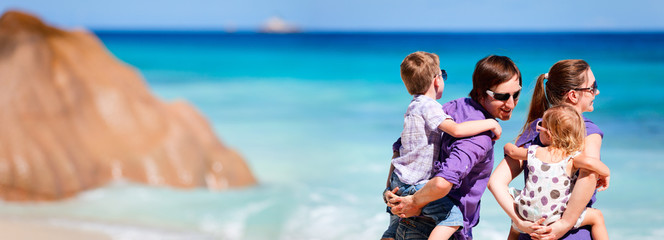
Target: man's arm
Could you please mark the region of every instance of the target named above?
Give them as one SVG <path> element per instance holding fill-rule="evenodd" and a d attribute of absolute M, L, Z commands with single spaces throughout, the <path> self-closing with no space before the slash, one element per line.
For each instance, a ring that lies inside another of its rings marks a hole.
<path fill-rule="evenodd" d="M 417 191 L 414 195 L 402 197 L 395 197 L 390 200 L 388 204 L 392 208 L 392 212 L 397 215 L 408 217 L 418 215 L 422 207 L 430 202 L 441 198 L 445 196 L 457 185 L 461 184 L 461 179 L 465 178 L 477 162 L 484 159 L 493 145 L 492 141 L 488 134 L 481 134 L 470 138 L 458 139 L 452 143 L 452 149 L 447 159 L 443 162 L 434 166 L 434 170 L 435 176 L 421 189 Z"/>

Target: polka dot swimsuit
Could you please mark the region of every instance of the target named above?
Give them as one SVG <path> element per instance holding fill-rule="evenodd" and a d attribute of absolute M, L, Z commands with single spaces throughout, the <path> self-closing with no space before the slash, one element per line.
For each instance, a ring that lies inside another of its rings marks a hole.
<path fill-rule="evenodd" d="M 533 145 L 528 148 L 528 159 L 527 163 L 530 173 L 523 190 L 513 192 L 514 197 L 518 213 L 524 220 L 535 221 L 541 218 L 546 218 L 544 225 L 547 225 L 561 218 L 563 212 L 564 212 L 577 176 L 571 177 L 566 173 L 565 169 L 570 159 L 578 155 L 580 152 L 574 154 L 557 163 L 546 163 L 539 160 L 536 156 L 537 145 Z"/>

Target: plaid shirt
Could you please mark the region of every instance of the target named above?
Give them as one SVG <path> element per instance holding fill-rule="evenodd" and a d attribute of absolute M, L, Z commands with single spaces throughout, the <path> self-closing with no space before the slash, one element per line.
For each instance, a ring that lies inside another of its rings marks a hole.
<path fill-rule="evenodd" d="M 451 117 L 444 112 L 441 104 L 429 97 L 422 95 L 415 95 L 408 108 L 404 117 L 404 128 L 401 135 L 400 157 L 395 158 L 391 161 L 395 168 L 394 172 L 404 184 L 416 185 L 426 183 L 433 176 L 432 171 L 434 159 L 438 159 L 439 155 L 442 133 L 443 133 L 438 127 L 444 120 Z"/>

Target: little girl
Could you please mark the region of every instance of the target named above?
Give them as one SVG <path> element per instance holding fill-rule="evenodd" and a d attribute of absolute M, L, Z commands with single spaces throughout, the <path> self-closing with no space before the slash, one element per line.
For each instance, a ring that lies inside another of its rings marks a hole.
<path fill-rule="evenodd" d="M 552 223 L 561 218 L 566 208 L 576 177 L 574 173 L 580 166 L 606 177 L 610 174 L 608 167 L 599 161 L 593 161 L 600 164 L 590 165 L 576 163 L 581 162 L 587 163 L 588 158 L 580 154 L 584 144 L 585 130 L 584 120 L 578 112 L 568 105 L 560 105 L 547 110 L 537 128 L 540 133 L 550 145 L 545 147 L 533 145 L 527 149 L 518 147 L 511 143 L 505 144 L 505 154 L 514 159 L 527 160 L 527 167 L 530 173 L 523 190 L 510 189 L 510 193 L 514 198 L 516 211 L 522 219 L 534 222 L 545 217 L 544 226 Z M 593 208 L 587 208 L 581 215 L 574 227 L 590 225 L 593 240 L 608 239 L 608 234 L 601 211 Z M 519 231 L 513 224 L 508 239 L 517 239 Z"/>

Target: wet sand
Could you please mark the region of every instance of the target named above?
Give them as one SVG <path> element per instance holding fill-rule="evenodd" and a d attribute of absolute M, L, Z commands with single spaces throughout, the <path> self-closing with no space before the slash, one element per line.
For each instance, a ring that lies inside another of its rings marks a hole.
<path fill-rule="evenodd" d="M 52 224 L 45 220 L 8 219 L 0 218 L 0 233 L 9 239 L 22 240 L 37 240 L 41 239 L 58 240 L 111 240 L 112 238 L 105 233 L 71 228 L 63 226 L 59 226 Z"/>

